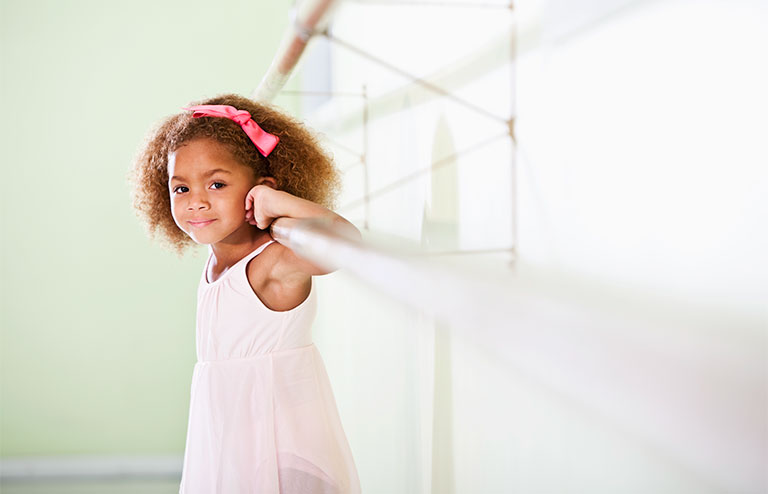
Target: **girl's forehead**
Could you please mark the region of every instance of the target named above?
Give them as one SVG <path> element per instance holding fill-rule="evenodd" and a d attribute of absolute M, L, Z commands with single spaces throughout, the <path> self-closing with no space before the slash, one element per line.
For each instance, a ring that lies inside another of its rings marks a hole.
<path fill-rule="evenodd" d="M 168 154 L 168 167 L 169 175 L 189 174 L 190 175 L 209 175 L 211 170 L 218 169 L 235 173 L 245 171 L 246 167 L 237 161 L 227 148 L 220 144 L 208 139 L 197 139 L 184 144 Z"/>

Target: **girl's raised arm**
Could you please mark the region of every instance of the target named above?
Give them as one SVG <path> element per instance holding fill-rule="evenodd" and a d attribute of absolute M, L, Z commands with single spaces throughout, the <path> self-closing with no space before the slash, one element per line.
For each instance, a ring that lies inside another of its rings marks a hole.
<path fill-rule="evenodd" d="M 363 239 L 360 232 L 352 223 L 336 213 L 318 204 L 298 197 L 284 191 L 274 189 L 268 185 L 260 184 L 252 188 L 248 193 L 245 200 L 246 220 L 261 229 L 267 229 L 276 218 L 287 217 L 299 219 L 318 218 L 328 218 L 332 224 L 351 238 Z M 332 272 L 316 265 L 307 260 L 300 257 L 291 250 L 286 248 L 285 253 L 281 260 L 280 274 L 282 279 L 291 278 L 299 279 L 315 275 L 323 275 Z"/>

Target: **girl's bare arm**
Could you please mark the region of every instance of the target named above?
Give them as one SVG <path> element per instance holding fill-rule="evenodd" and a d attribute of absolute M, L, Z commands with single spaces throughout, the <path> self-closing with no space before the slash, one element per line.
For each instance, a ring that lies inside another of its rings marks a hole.
<path fill-rule="evenodd" d="M 295 196 L 284 191 L 274 189 L 266 185 L 257 185 L 251 189 L 246 198 L 246 219 L 261 229 L 266 229 L 276 218 L 287 217 L 299 219 L 318 218 L 328 219 L 333 227 L 349 238 L 362 238 L 358 229 L 342 216 L 318 204 Z M 275 274 L 284 280 L 291 280 L 295 283 L 300 283 L 304 281 L 310 276 L 327 274 L 331 272 L 314 264 L 309 261 L 297 256 L 291 249 L 285 248 L 280 260 L 280 265 Z"/>

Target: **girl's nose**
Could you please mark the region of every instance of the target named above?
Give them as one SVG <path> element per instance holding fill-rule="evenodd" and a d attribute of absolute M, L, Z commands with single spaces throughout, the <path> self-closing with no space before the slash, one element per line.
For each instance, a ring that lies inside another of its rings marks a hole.
<path fill-rule="evenodd" d="M 203 209 L 209 207 L 209 204 L 206 197 L 201 194 L 194 194 L 189 198 L 188 209 L 190 210 L 199 209 Z"/>

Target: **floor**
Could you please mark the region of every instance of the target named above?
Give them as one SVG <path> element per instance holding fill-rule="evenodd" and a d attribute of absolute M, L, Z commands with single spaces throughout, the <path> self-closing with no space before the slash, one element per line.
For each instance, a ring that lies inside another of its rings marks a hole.
<path fill-rule="evenodd" d="M 39 481 L 0 481 L 0 493 L 5 494 L 178 494 L 179 488 L 179 479 L 159 480 L 154 479 L 145 481 L 133 480 L 72 481 L 59 481 L 55 480 Z"/>

